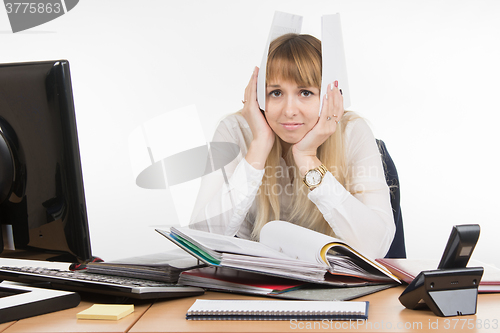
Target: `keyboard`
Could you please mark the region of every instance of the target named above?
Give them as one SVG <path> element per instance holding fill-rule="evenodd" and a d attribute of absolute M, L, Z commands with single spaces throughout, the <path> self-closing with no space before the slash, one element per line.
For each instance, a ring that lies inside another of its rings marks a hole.
<path fill-rule="evenodd" d="M 0 266 L 0 280 L 5 280 L 31 284 L 37 287 L 43 287 L 60 290 L 95 293 L 139 299 L 173 298 L 200 295 L 204 293 L 203 288 L 185 286 L 169 283 L 141 279 L 116 276 L 102 274 L 90 273 L 83 271 L 73 271 L 56 268 L 24 266 Z"/>

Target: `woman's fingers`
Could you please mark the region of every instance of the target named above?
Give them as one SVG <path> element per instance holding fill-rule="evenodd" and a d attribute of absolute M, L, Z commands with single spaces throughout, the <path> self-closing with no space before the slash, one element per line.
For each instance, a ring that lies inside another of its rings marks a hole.
<path fill-rule="evenodd" d="M 274 135 L 259 107 L 257 99 L 257 83 L 258 67 L 255 67 L 250 80 L 246 88 L 243 103 L 242 115 L 246 120 L 252 132 L 254 140 L 266 142 L 274 141 Z"/>
<path fill-rule="evenodd" d="M 252 100 L 256 100 L 257 92 L 257 85 L 259 68 L 257 67 L 255 67 L 252 76 L 252 88 L 250 92 Z"/>
<path fill-rule="evenodd" d="M 343 97 L 341 91 L 338 87 L 338 81 L 335 81 L 327 86 L 327 91 L 325 95 L 325 100 L 323 104 L 323 108 L 322 115 L 326 121 L 330 121 L 339 122 L 342 117 L 344 112 L 343 105 Z"/>
<path fill-rule="evenodd" d="M 248 101 L 252 101 L 250 102 L 256 101 L 257 79 L 258 71 L 258 67 L 255 67 L 251 77 L 247 86 L 245 90 L 245 93 L 243 102 L 245 103 Z"/>

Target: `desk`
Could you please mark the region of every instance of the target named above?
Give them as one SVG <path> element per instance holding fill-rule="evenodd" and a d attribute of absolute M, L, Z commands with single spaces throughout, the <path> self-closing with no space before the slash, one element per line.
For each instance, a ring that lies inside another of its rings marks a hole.
<path fill-rule="evenodd" d="M 74 333 L 81 332 L 109 332 L 118 333 L 127 332 L 141 317 L 151 307 L 150 303 L 135 305 L 135 311 L 130 315 L 118 321 L 96 320 L 80 320 L 76 319 L 76 314 L 88 308 L 94 304 L 83 300 L 77 307 L 65 310 L 24 319 L 14 322 L 0 324 L 0 332 L 5 333 L 17 333 L 21 332 L 26 333 L 32 332 L 36 333 L 43 332 L 70 332 Z"/>
<path fill-rule="evenodd" d="M 399 303 L 398 297 L 405 287 L 396 287 L 357 299 L 357 301 L 370 301 L 369 318 L 367 322 L 344 322 L 340 321 L 324 322 L 305 321 L 292 323 L 288 321 L 189 321 L 185 320 L 185 314 L 196 298 L 215 299 L 264 299 L 262 298 L 223 293 L 207 292 L 206 295 L 172 300 L 158 301 L 151 305 L 147 304 L 136 306 L 135 313 L 116 322 L 112 321 L 102 321 L 76 320 L 76 313 L 90 306 L 90 302 L 83 302 L 76 308 L 0 325 L 0 333 L 29 332 L 114 332 L 147 333 L 162 332 L 317 332 L 461 332 L 500 332 L 500 294 L 479 294 L 477 314 L 473 316 L 455 317 L 437 317 L 430 311 L 415 311 L 406 309 Z"/>

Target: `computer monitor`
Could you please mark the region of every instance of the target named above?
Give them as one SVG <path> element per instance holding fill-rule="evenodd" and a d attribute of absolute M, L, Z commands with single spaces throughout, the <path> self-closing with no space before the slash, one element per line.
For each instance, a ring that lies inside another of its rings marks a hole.
<path fill-rule="evenodd" d="M 67 60 L 0 64 L 0 223 L 3 229 L 13 236 L 14 250 L 4 250 L 3 240 L 7 235 L 0 235 L 0 257 L 11 257 L 57 261 L 80 262 L 88 261 L 91 257 L 91 249 L 77 132 L 69 64 Z"/>

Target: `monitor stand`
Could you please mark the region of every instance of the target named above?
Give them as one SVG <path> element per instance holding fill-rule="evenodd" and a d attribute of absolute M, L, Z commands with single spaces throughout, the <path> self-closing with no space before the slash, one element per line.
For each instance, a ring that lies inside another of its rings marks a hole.
<path fill-rule="evenodd" d="M 80 303 L 80 297 L 76 292 L 63 291 L 30 287 L 23 285 L 7 282 L 2 282 L 0 285 L 0 323 L 8 322 L 70 308 L 75 307 Z"/>
<path fill-rule="evenodd" d="M 12 229 L 12 225 L 1 225 L 0 223 L 0 253 L 2 253 L 2 248 L 5 252 L 5 250 L 13 250 L 15 249 Z"/>
<path fill-rule="evenodd" d="M 0 232 L 0 258 L 20 259 L 41 260 L 48 260 L 49 257 L 54 255 L 49 255 L 45 253 L 39 252 L 30 251 L 21 249 L 15 249 L 12 229 L 12 225 L 1 225 Z"/>
<path fill-rule="evenodd" d="M 45 261 L 62 262 L 75 263 L 79 261 L 75 256 L 68 253 L 52 253 L 45 251 L 39 251 L 27 249 L 16 249 L 14 243 L 13 234 L 11 225 L 1 225 L 0 232 L 0 257 L 2 258 L 19 259 L 36 260 Z M 96 257 L 93 257 L 89 260 L 92 260 Z"/>

